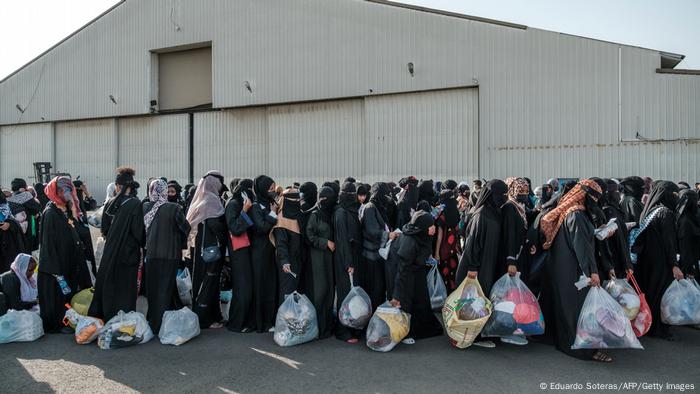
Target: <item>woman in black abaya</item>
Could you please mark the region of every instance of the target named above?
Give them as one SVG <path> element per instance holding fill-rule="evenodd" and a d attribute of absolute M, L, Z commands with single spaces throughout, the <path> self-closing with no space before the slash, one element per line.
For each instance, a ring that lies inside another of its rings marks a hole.
<path fill-rule="evenodd" d="M 145 232 L 142 206 L 135 193 L 137 184 L 134 180 L 135 171 L 130 168 L 125 167 L 117 169 L 117 174 L 115 182 L 119 194 L 107 203 L 104 208 L 101 229 L 102 234 L 105 238 L 105 244 L 102 258 L 96 279 L 94 295 L 89 311 L 89 315 L 107 321 L 116 315 L 120 310 L 126 312 L 135 311 L 138 291 L 140 285 L 138 275 L 143 259 L 143 248 L 145 244 Z"/>
<path fill-rule="evenodd" d="M 675 183 L 667 181 L 659 181 L 654 184 L 650 193 L 649 198 L 640 217 L 639 228 L 633 230 L 630 243 L 631 250 L 637 261 L 635 271 L 640 288 L 644 292 L 652 314 L 652 324 L 648 334 L 654 336 L 669 340 L 675 339 L 670 332 L 670 326 L 661 322 L 660 308 L 663 295 L 674 279 L 684 279 L 683 274 L 676 257 L 678 249 L 675 211 L 678 201 L 678 187 Z"/>
<path fill-rule="evenodd" d="M 147 318 L 154 333 L 159 333 L 164 311 L 180 309 L 182 305 L 176 283 L 177 272 L 182 259 L 182 250 L 186 248 L 187 235 L 190 231 L 190 224 L 186 221 L 182 207 L 176 202 L 168 202 L 168 185 L 161 179 L 155 179 L 149 186 L 149 202 L 144 205 L 144 222 L 146 233 L 146 255 L 145 259 L 146 277 L 148 292 L 148 309 Z"/>
<path fill-rule="evenodd" d="M 408 336 L 403 342 L 411 345 L 415 340 L 441 335 L 443 331 L 442 327 L 432 310 L 426 280 L 426 260 L 432 252 L 432 238 L 436 231 L 432 216 L 428 213 L 419 211 L 413 214 L 411 221 L 402 228 L 402 233 L 394 242 L 398 242 L 398 248 L 392 248 L 392 254 L 389 258 L 398 262 L 398 273 L 396 277 L 391 303 L 394 307 L 399 307 L 405 312 L 411 315 L 410 330 Z"/>
<path fill-rule="evenodd" d="M 698 261 L 700 261 L 700 218 L 698 215 L 698 193 L 691 189 L 686 189 L 679 192 L 679 202 L 676 211 L 677 222 L 680 263 L 681 268 L 686 275 L 693 276 L 697 275 L 698 265 Z"/>
<path fill-rule="evenodd" d="M 645 182 L 641 177 L 636 176 L 632 176 L 623 179 L 621 183 L 623 196 L 620 205 L 622 211 L 626 222 L 632 222 L 639 223 L 641 213 L 644 208 L 644 205 L 641 200 L 644 194 Z"/>
<path fill-rule="evenodd" d="M 220 279 L 227 245 L 229 241 L 221 195 L 228 190 L 224 183 L 223 176 L 217 171 L 210 171 L 200 179 L 186 217 L 192 229 L 189 234 L 188 243 L 192 260 L 193 294 L 193 311 L 198 315 L 201 328 L 223 328 L 220 304 Z M 204 251 L 210 248 L 218 248 L 218 258 L 208 262 L 204 260 Z"/>
<path fill-rule="evenodd" d="M 253 206 L 252 198 L 254 198 L 253 187 L 253 181 L 249 179 L 242 179 L 232 190 L 232 196 L 226 206 L 225 215 L 229 233 L 232 241 L 228 244 L 232 278 L 232 296 L 227 327 L 230 331 L 246 333 L 256 330 L 253 284 L 253 268 L 251 258 L 251 243 L 253 223 L 250 213 Z"/>
<path fill-rule="evenodd" d="M 277 267 L 278 286 L 279 290 L 278 295 L 278 303 L 281 304 L 284 300 L 285 296 L 291 294 L 299 289 L 299 274 L 302 270 L 301 251 L 302 235 L 298 220 L 300 213 L 300 204 L 299 193 L 297 189 L 290 188 L 283 191 L 280 205 L 278 212 L 277 222 L 269 236 L 270 240 L 275 248 L 275 259 Z"/>
<path fill-rule="evenodd" d="M 562 196 L 557 206 L 542 218 L 541 227 L 544 238 L 543 248 L 550 251 L 546 263 L 546 273 L 543 285 L 541 303 L 546 321 L 547 335 L 552 337 L 558 350 L 570 356 L 585 360 L 593 360 L 610 363 L 613 359 L 601 350 L 572 350 L 571 347 L 575 340 L 579 315 L 589 289 L 588 287 L 578 291 L 574 284 L 583 274 L 590 278 L 590 286 L 600 286 L 600 279 L 595 256 L 594 229 L 589 210 L 602 195 L 602 189 L 595 181 L 588 179 L 580 181 L 570 192 Z"/>
<path fill-rule="evenodd" d="M 324 186 L 319 190 L 317 205 L 310 216 L 305 231 L 310 243 L 310 270 L 312 274 L 312 296 L 311 300 L 316 310 L 319 328 L 319 338 L 323 339 L 333 335 L 333 308 L 334 294 L 333 253 L 336 249 L 333 227 L 333 216 L 336 199 L 335 191 L 328 186 Z"/>
<path fill-rule="evenodd" d="M 270 233 L 277 222 L 275 196 L 276 183 L 269 177 L 262 174 L 254 179 L 255 203 L 251 209 L 251 218 L 254 222 L 251 243 L 251 260 L 253 268 L 253 293 L 256 330 L 260 333 L 268 331 L 274 327 L 277 308 L 277 271 L 274 256 L 274 248 L 269 238 Z"/>

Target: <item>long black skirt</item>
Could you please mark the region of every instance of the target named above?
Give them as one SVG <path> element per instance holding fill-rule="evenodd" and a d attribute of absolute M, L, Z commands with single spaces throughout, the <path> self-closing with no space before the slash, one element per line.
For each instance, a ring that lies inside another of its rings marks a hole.
<path fill-rule="evenodd" d="M 37 278 L 37 284 L 40 309 L 40 315 L 42 319 L 45 333 L 54 333 L 59 331 L 64 326 L 62 322 L 65 315 L 66 308 L 65 304 L 69 303 L 73 293 L 64 295 L 55 277 L 50 274 L 39 272 Z"/>
<path fill-rule="evenodd" d="M 170 310 L 176 310 L 182 308 L 182 303 L 179 297 L 176 281 L 179 260 L 155 259 L 149 259 L 145 266 L 146 277 L 148 292 L 148 306 L 147 319 L 154 333 L 157 335 L 160 329 L 164 312 Z"/>
<path fill-rule="evenodd" d="M 232 296 L 227 327 L 230 331 L 240 332 L 245 329 L 250 330 L 256 330 L 253 296 L 253 270 L 251 262 L 250 248 L 246 247 L 232 252 L 231 257 Z"/>

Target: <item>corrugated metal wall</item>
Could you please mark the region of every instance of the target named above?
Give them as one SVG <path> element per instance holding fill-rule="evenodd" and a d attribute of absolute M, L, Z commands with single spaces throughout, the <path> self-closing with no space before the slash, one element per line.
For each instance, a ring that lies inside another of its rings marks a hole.
<path fill-rule="evenodd" d="M 15 178 L 24 178 L 29 185 L 35 183 L 33 162 L 53 162 L 53 126 L 49 123 L 0 127 L 0 186 L 10 189 L 11 180 Z"/>
<path fill-rule="evenodd" d="M 118 120 L 118 153 L 118 160 L 119 166 L 132 166 L 136 171 L 136 178 L 142 187 L 141 195 L 145 197 L 146 189 L 146 182 L 148 178 L 165 176 L 169 179 L 175 179 L 183 184 L 188 180 L 189 147 L 189 120 L 187 114 L 123 119 Z"/>
<path fill-rule="evenodd" d="M 55 127 L 55 148 L 56 154 L 54 171 L 69 173 L 75 180 L 79 175 L 81 180 L 87 183 L 89 189 L 96 201 L 100 202 L 104 201 L 107 183 L 113 182 L 117 160 L 117 134 L 116 121 L 112 119 L 58 123 Z"/>
<path fill-rule="evenodd" d="M 0 124 L 144 114 L 149 110 L 151 79 L 151 50 L 205 42 L 212 42 L 212 100 L 216 108 L 327 100 L 475 85 L 479 85 L 480 175 L 487 178 L 529 174 L 536 183 L 552 176 L 624 175 L 642 171 L 673 179 L 681 177 L 700 179 L 700 170 L 695 163 L 697 144 L 680 142 L 628 143 L 619 141 L 634 138 L 637 132 L 649 139 L 699 138 L 700 130 L 700 77 L 654 73 L 659 64 L 659 52 L 535 29 L 514 28 L 360 1 L 336 0 L 231 0 L 127 1 L 0 85 Z M 622 128 L 618 131 L 618 89 L 621 85 Z M 418 168 L 419 172 L 434 173 L 439 165 Z M 407 63 L 414 63 L 414 76 L 409 75 Z M 640 151 L 653 157 L 638 158 Z M 22 115 L 14 105 L 26 108 Z M 639 160 L 643 164 L 624 167 Z"/>

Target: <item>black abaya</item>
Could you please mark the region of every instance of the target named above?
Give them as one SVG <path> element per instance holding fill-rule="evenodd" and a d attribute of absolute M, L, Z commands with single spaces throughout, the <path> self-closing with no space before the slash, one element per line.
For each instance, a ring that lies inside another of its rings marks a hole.
<path fill-rule="evenodd" d="M 237 332 L 256 329 L 254 302 L 254 291 L 253 269 L 251 259 L 251 247 L 249 246 L 233 250 L 232 244 L 228 242 L 232 280 L 232 296 L 227 326 L 229 330 Z M 225 214 L 228 230 L 231 235 L 238 237 L 248 236 L 251 240 L 253 222 L 249 215 L 242 210 L 243 206 L 242 202 L 233 197 L 226 206 Z"/>
<path fill-rule="evenodd" d="M 555 238 L 546 261 L 546 277 L 543 284 L 542 303 L 546 320 L 547 335 L 553 337 L 556 348 L 566 354 L 578 358 L 588 360 L 592 359 L 595 350 L 572 350 L 571 347 L 575 340 L 579 315 L 589 289 L 588 286 L 580 291 L 574 286 L 583 271 L 589 278 L 592 273 L 597 273 L 597 267 L 594 252 L 594 227 L 584 211 L 575 211 L 567 215 Z"/>
<path fill-rule="evenodd" d="M 388 228 L 385 220 L 373 202 L 371 202 L 365 205 L 362 218 L 363 252 L 363 268 L 365 289 L 370 297 L 372 305 L 375 308 L 386 301 L 385 262 L 383 258 L 379 255 L 378 250 L 388 241 L 389 235 Z"/>
<path fill-rule="evenodd" d="M 120 310 L 128 312 L 136 310 L 138 272 L 139 266 L 142 261 L 142 249 L 145 244 L 145 235 L 142 204 L 137 198 L 123 195 L 111 200 L 105 205 L 101 228 L 105 241 L 103 255 L 96 279 L 94 296 L 89 311 L 89 315 L 107 321 L 116 315 Z"/>
<path fill-rule="evenodd" d="M 269 234 L 276 222 L 275 218 L 270 215 L 269 207 L 264 207 L 256 202 L 251 209 L 253 224 L 251 244 L 251 261 L 253 273 L 253 290 L 255 325 L 257 332 L 267 332 L 275 323 L 277 307 L 277 270 L 274 258 L 275 249 L 269 239 Z"/>
<path fill-rule="evenodd" d="M 468 271 L 478 271 L 478 280 L 485 295 L 490 293 L 491 288 L 497 277 L 497 271 L 503 271 L 498 267 L 506 263 L 497 261 L 500 248 L 501 230 L 500 216 L 491 206 L 484 206 L 473 212 L 467 228 L 467 237 L 456 275 L 456 283 L 461 283 L 466 277 Z"/>
<path fill-rule="evenodd" d="M 145 263 L 148 294 L 148 309 L 147 318 L 154 333 L 159 333 L 164 311 L 180 309 L 182 305 L 176 283 L 177 272 L 182 259 L 182 250 L 186 248 L 186 240 L 191 228 L 185 218 L 184 211 L 178 203 L 166 203 L 159 208 L 151 223 L 146 242 L 146 256 Z M 146 211 L 150 210 L 152 206 L 147 203 Z"/>
<path fill-rule="evenodd" d="M 333 291 L 334 287 L 333 275 L 333 254 L 328 247 L 328 241 L 333 241 L 333 229 L 331 223 L 329 223 L 330 215 L 326 214 L 319 209 L 317 209 L 310 215 L 306 229 L 306 234 L 310 242 L 310 247 L 309 251 L 312 276 L 313 280 L 311 284 L 313 289 L 311 300 L 316 310 L 319 329 L 319 338 L 322 339 L 331 336 L 333 332 L 333 307 L 334 295 Z"/>
<path fill-rule="evenodd" d="M 228 241 L 225 217 L 223 216 L 206 219 L 198 225 L 198 230 L 194 248 L 191 248 L 193 289 L 193 311 L 198 315 L 201 328 L 209 328 L 212 324 L 221 322 L 223 318 L 221 314 L 220 299 L 220 279 Z M 202 250 L 211 247 L 219 247 L 221 258 L 213 262 L 205 263 L 202 257 Z"/>

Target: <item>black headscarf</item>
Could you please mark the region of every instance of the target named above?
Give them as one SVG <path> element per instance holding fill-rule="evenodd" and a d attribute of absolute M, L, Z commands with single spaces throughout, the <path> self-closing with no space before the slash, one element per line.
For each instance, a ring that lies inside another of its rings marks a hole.
<path fill-rule="evenodd" d="M 331 187 L 327 186 L 323 186 L 319 191 L 316 209 L 318 209 L 321 214 L 326 222 L 332 224 L 332 217 L 333 211 L 336 205 L 337 199 L 335 191 Z"/>
<path fill-rule="evenodd" d="M 282 204 L 282 217 L 289 219 L 298 219 L 301 214 L 300 203 L 300 199 L 299 192 L 295 189 L 287 189 L 282 195 L 284 200 Z"/>
<path fill-rule="evenodd" d="M 50 201 L 46 195 L 44 190 L 46 186 L 42 183 L 37 183 L 33 186 L 36 192 L 37 198 L 39 201 L 42 208 L 43 209 L 48 203 Z M 1 192 L 0 190 L 0 194 L 4 194 Z"/>
<path fill-rule="evenodd" d="M 668 181 L 656 181 L 651 190 L 648 201 L 645 205 L 640 217 L 640 223 L 658 206 L 662 205 L 675 212 L 678 201 L 678 196 L 679 188 L 675 183 Z"/>
<path fill-rule="evenodd" d="M 425 261 L 432 252 L 432 236 L 429 235 L 428 230 L 434 224 L 434 220 L 431 214 L 420 210 L 414 213 L 411 218 L 411 221 L 403 226 L 402 230 L 403 236 L 412 236 L 416 241 L 420 248 L 417 258 L 418 261 Z"/>
<path fill-rule="evenodd" d="M 644 196 L 645 180 L 638 176 L 629 176 L 631 177 L 624 178 L 621 183 L 623 193 L 627 196 L 633 197 L 641 201 L 643 194 Z"/>
<path fill-rule="evenodd" d="M 239 183 L 242 180 L 239 178 L 233 178 L 230 183 L 229 186 L 230 186 L 230 190 L 233 191 Z"/>
<path fill-rule="evenodd" d="M 378 182 L 373 185 L 370 190 L 370 197 L 369 201 L 372 202 L 386 223 L 388 224 L 387 200 L 388 200 L 390 193 L 389 187 L 386 183 L 382 182 Z"/>
<path fill-rule="evenodd" d="M 604 212 L 602 209 L 605 203 L 605 192 L 607 189 L 607 183 L 601 178 L 594 177 L 590 179 L 597 183 L 603 192 L 601 195 L 596 191 L 584 185 L 581 186 L 586 192 L 586 197 L 584 204 L 586 212 L 596 228 L 606 224 L 607 220 Z M 590 196 L 593 195 L 598 200 L 596 201 Z"/>
<path fill-rule="evenodd" d="M 316 184 L 312 182 L 305 182 L 300 186 L 299 191 L 303 196 L 301 200 L 301 211 L 306 212 L 312 209 L 316 206 L 317 200 L 318 189 Z"/>
<path fill-rule="evenodd" d="M 679 220 L 682 216 L 686 215 L 692 223 L 694 223 L 696 227 L 700 228 L 700 219 L 697 214 L 698 210 L 698 201 L 699 197 L 697 192 L 691 189 L 685 189 L 680 191 L 679 195 L 679 199 L 676 210 L 676 216 Z"/>
<path fill-rule="evenodd" d="M 604 202 L 604 206 L 611 206 L 615 207 L 619 209 L 620 197 L 619 187 L 618 183 L 611 179 L 605 179 L 606 188 L 602 189 L 604 190 L 603 196 Z"/>
<path fill-rule="evenodd" d="M 447 190 L 445 189 L 454 190 L 456 189 L 458 185 L 457 182 L 451 179 L 449 179 L 442 183 L 442 190 Z"/>
<path fill-rule="evenodd" d="M 426 200 L 423 200 L 419 201 L 416 207 L 416 211 L 422 211 L 427 213 L 431 213 L 432 211 L 432 207 L 429 202 L 425 201 Z"/>
<path fill-rule="evenodd" d="M 231 199 L 236 200 L 242 205 L 244 201 L 242 195 L 244 192 L 250 200 L 254 197 L 253 186 L 253 181 L 250 179 L 245 179 L 241 180 L 239 179 L 235 186 L 232 189 L 232 194 Z"/>
<path fill-rule="evenodd" d="M 682 190 L 686 189 L 690 189 L 690 185 L 686 182 L 685 181 L 681 181 L 679 182 L 678 183 L 679 189 Z"/>
<path fill-rule="evenodd" d="M 477 200 L 472 210 L 473 212 L 486 205 L 490 206 L 495 209 L 498 214 L 502 206 L 507 200 L 507 195 L 508 187 L 502 180 L 494 179 L 487 182 L 481 189 Z"/>
<path fill-rule="evenodd" d="M 336 197 L 336 199 L 340 192 L 340 185 L 334 181 L 335 182 L 326 182 L 321 186 L 324 187 L 330 187 L 333 191 Z"/>
<path fill-rule="evenodd" d="M 459 224 L 460 216 L 456 199 L 454 193 L 453 189 L 444 189 L 440 194 L 440 203 L 445 205 L 442 214 L 444 215 L 446 228 L 454 228 Z"/>
<path fill-rule="evenodd" d="M 435 201 L 435 194 L 434 185 L 432 180 L 421 180 L 418 185 L 418 199 L 419 201 L 423 200 L 427 201 L 432 205 Z"/>
<path fill-rule="evenodd" d="M 256 201 L 261 204 L 267 208 L 274 202 L 274 198 L 270 194 L 268 191 L 271 186 L 274 182 L 273 179 L 265 175 L 260 175 L 254 179 L 253 184 L 253 190 L 255 194 Z"/>
<path fill-rule="evenodd" d="M 399 202 L 403 209 L 409 209 L 407 210 L 415 209 L 419 201 L 418 180 L 414 177 L 409 177 L 403 178 L 398 182 L 400 187 L 406 190 L 402 196 Z"/>
<path fill-rule="evenodd" d="M 359 203 L 357 199 L 356 186 L 354 183 L 349 182 L 345 182 L 342 187 L 338 199 L 338 203 L 341 208 L 351 212 L 357 214 L 359 207 Z"/>

